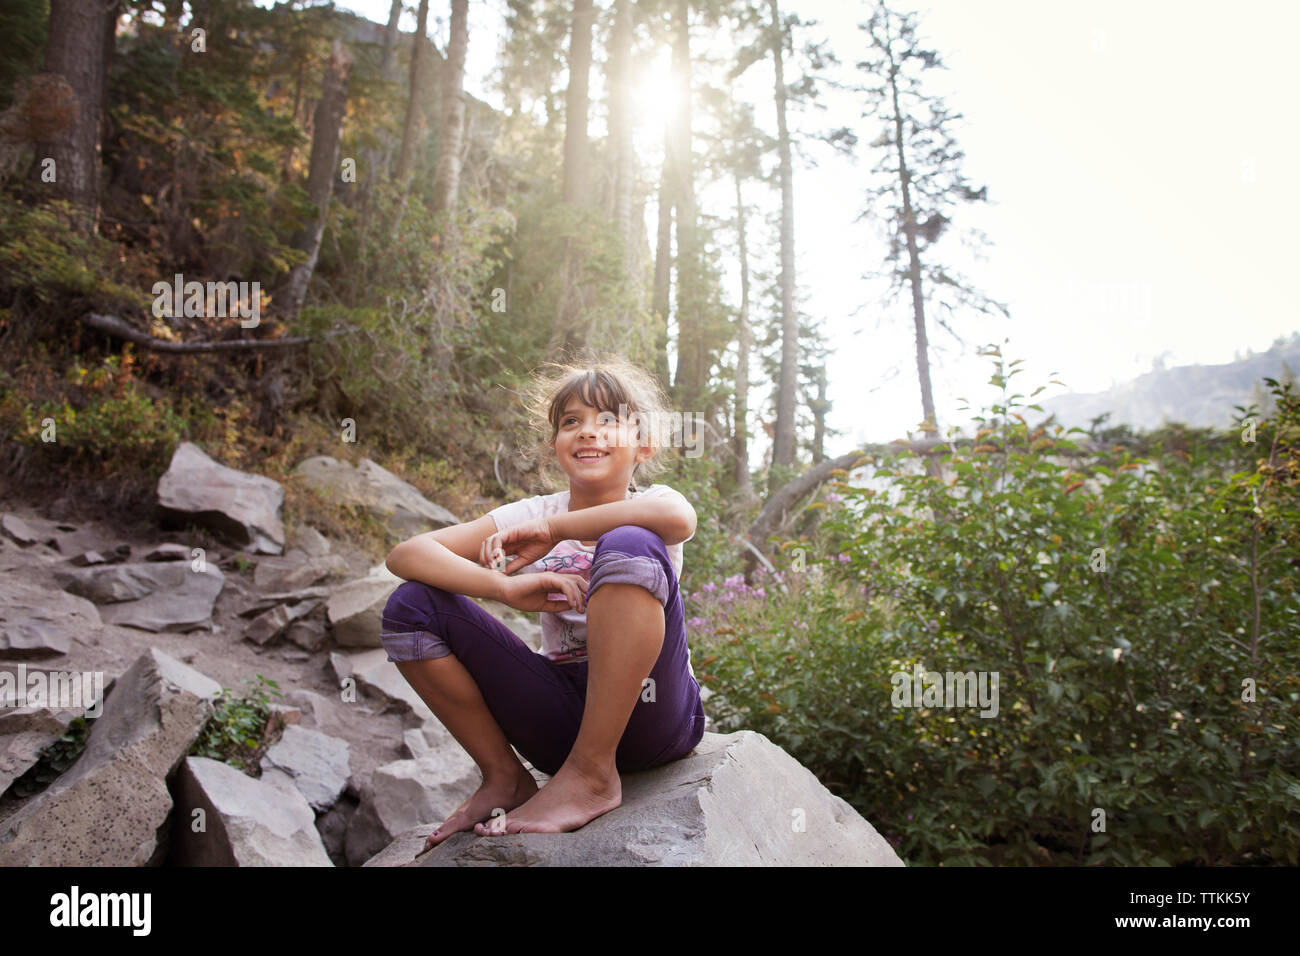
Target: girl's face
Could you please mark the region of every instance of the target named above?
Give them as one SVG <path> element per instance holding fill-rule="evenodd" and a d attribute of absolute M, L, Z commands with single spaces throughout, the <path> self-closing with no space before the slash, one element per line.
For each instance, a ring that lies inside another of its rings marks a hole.
<path fill-rule="evenodd" d="M 601 490 L 626 489 L 636 464 L 649 458 L 653 452 L 649 444 L 638 447 L 638 431 L 635 421 L 620 418 L 612 409 L 597 409 L 573 399 L 560 416 L 559 427 L 553 446 L 558 462 L 571 481 Z"/>

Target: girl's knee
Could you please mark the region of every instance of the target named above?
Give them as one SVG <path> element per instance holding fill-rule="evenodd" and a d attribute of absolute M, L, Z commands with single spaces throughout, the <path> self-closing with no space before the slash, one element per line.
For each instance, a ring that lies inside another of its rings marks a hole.
<path fill-rule="evenodd" d="M 390 595 L 383 612 L 383 619 L 418 624 L 424 624 L 436 610 L 439 605 L 451 595 L 444 590 L 418 581 L 406 581 L 397 587 Z"/>
<path fill-rule="evenodd" d="M 396 588 L 386 603 L 381 620 L 380 643 L 387 650 L 390 663 L 441 658 L 453 653 L 440 632 L 438 606 L 451 595 L 442 589 L 418 582 L 408 581 Z"/>
<path fill-rule="evenodd" d="M 634 525 L 625 525 L 614 528 L 598 538 L 596 549 L 597 556 L 604 550 L 617 551 L 624 554 L 653 554 L 662 550 L 666 552 L 666 547 L 661 537 L 649 529 Z"/>
<path fill-rule="evenodd" d="M 662 605 L 667 606 L 671 596 L 666 559 L 644 551 L 631 550 L 625 552 L 611 546 L 609 550 L 598 554 L 593 564 L 588 590 L 588 600 L 594 595 L 599 587 L 609 583 L 630 584 L 644 588 Z"/>

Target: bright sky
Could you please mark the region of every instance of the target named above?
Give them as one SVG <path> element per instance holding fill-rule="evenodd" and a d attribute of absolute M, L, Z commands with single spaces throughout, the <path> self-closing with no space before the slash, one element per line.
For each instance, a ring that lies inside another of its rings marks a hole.
<path fill-rule="evenodd" d="M 1035 387 L 1056 371 L 1072 391 L 1095 391 L 1143 373 L 1162 352 L 1167 365 L 1228 363 L 1236 350 L 1266 350 L 1275 338 L 1300 329 L 1300 307 L 1284 292 L 1283 279 L 1295 267 L 1300 201 L 1286 173 L 1300 149 L 1293 99 L 1296 89 L 1291 47 L 1300 31 L 1300 4 L 1243 0 L 1232 7 L 1194 0 L 1092 0 L 1086 5 L 1017 0 L 897 0 L 897 8 L 921 11 L 920 31 L 949 68 L 926 73 L 927 81 L 965 121 L 957 135 L 968 179 L 989 189 L 990 206 L 961 208 L 953 226 L 975 225 L 992 239 L 985 262 L 960 265 L 983 292 L 1010 305 L 1011 320 L 972 314 L 953 318 L 966 347 L 930 322 L 932 372 L 941 426 L 968 423 L 956 397 L 990 401 L 989 361 L 972 354 L 983 343 L 1010 337 L 1004 355 L 1027 360 L 1016 382 Z M 830 341 L 830 426 L 845 433 L 828 442 L 828 454 L 844 453 L 860 441 L 900 438 L 921 418 L 910 307 L 906 296 L 889 308 L 875 302 L 879 289 L 859 277 L 883 252 L 875 226 L 853 222 L 865 205 L 861 187 L 879 122 L 860 118 L 860 97 L 832 91 L 828 111 L 791 118 L 796 129 L 811 132 L 849 124 L 860 135 L 860 166 L 811 144 L 819 169 L 795 164 L 796 250 L 801 309 L 824 322 Z M 866 55 L 865 34 L 857 29 L 870 7 L 836 0 L 785 0 L 783 7 L 822 24 L 801 30 L 796 45 L 830 36 L 837 57 L 849 66 Z M 486 87 L 504 28 L 505 0 L 471 0 L 467 87 L 476 96 L 499 107 L 500 95 Z M 756 103 L 758 122 L 775 132 L 770 62 L 754 66 L 737 85 L 737 95 Z M 389 0 L 341 0 L 337 5 L 386 23 Z M 726 36 L 697 29 L 692 49 L 722 55 L 735 46 Z M 710 213 L 730 216 L 731 186 L 726 184 L 702 197 Z M 429 32 L 445 48 L 449 4 L 435 2 Z M 658 132 L 639 131 L 649 175 L 657 178 Z M 780 195 L 750 183 L 745 198 L 756 207 L 774 212 Z M 740 297 L 732 244 L 723 246 L 736 304 Z M 762 255 L 776 261 L 774 236 Z M 414 14 L 406 14 L 402 29 L 414 29 Z M 655 210 L 646 209 L 652 238 Z M 656 110 L 653 93 L 642 109 Z M 1052 385 L 1041 399 L 1064 391 Z"/>

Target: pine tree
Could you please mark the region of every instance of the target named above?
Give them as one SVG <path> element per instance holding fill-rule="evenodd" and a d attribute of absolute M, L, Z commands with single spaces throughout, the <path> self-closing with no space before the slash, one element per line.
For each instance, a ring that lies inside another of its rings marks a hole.
<path fill-rule="evenodd" d="M 905 289 L 910 290 L 924 430 L 938 429 L 930 375 L 927 317 L 960 338 L 941 315 L 962 307 L 1007 316 L 1007 307 L 986 297 L 944 261 L 939 242 L 954 220 L 954 203 L 987 201 L 987 186 L 975 189 L 960 172 L 964 154 L 958 147 L 951 128 L 962 115 L 950 113 L 942 98 L 922 91 L 922 72 L 944 66 L 936 52 L 919 45 L 915 14 L 895 14 L 880 0 L 868 22 L 858 25 L 870 39 L 870 54 L 858 66 L 872 81 L 858 89 L 865 94 L 864 115 L 881 121 L 882 128 L 869 147 L 878 151 L 867 214 L 887 224 L 889 249 L 883 274 L 891 280 L 890 299 L 894 299 Z M 978 230 L 969 230 L 975 246 L 988 241 Z M 851 147 L 857 140 L 851 132 L 842 131 L 841 141 Z M 926 315 L 927 303 L 938 307 Z"/>

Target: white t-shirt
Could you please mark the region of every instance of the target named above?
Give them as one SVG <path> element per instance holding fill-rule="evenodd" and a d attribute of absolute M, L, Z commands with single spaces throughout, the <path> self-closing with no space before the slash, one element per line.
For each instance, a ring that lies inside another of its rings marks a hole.
<path fill-rule="evenodd" d="M 586 660 L 586 615 L 572 608 L 557 612 L 540 612 L 542 631 L 542 653 L 556 663 L 577 662 Z M 589 583 L 595 547 L 582 545 L 577 539 L 567 539 L 560 542 L 544 557 L 516 571 L 517 574 L 549 572 L 578 574 Z M 566 490 L 555 494 L 536 496 L 503 505 L 488 512 L 494 518 L 498 531 L 535 519 L 568 512 L 570 492 Z M 655 484 L 644 490 L 626 493 L 625 500 L 641 497 L 676 497 L 686 502 L 685 496 L 664 484 Z M 667 545 L 667 552 L 680 582 L 685 542 Z"/>

